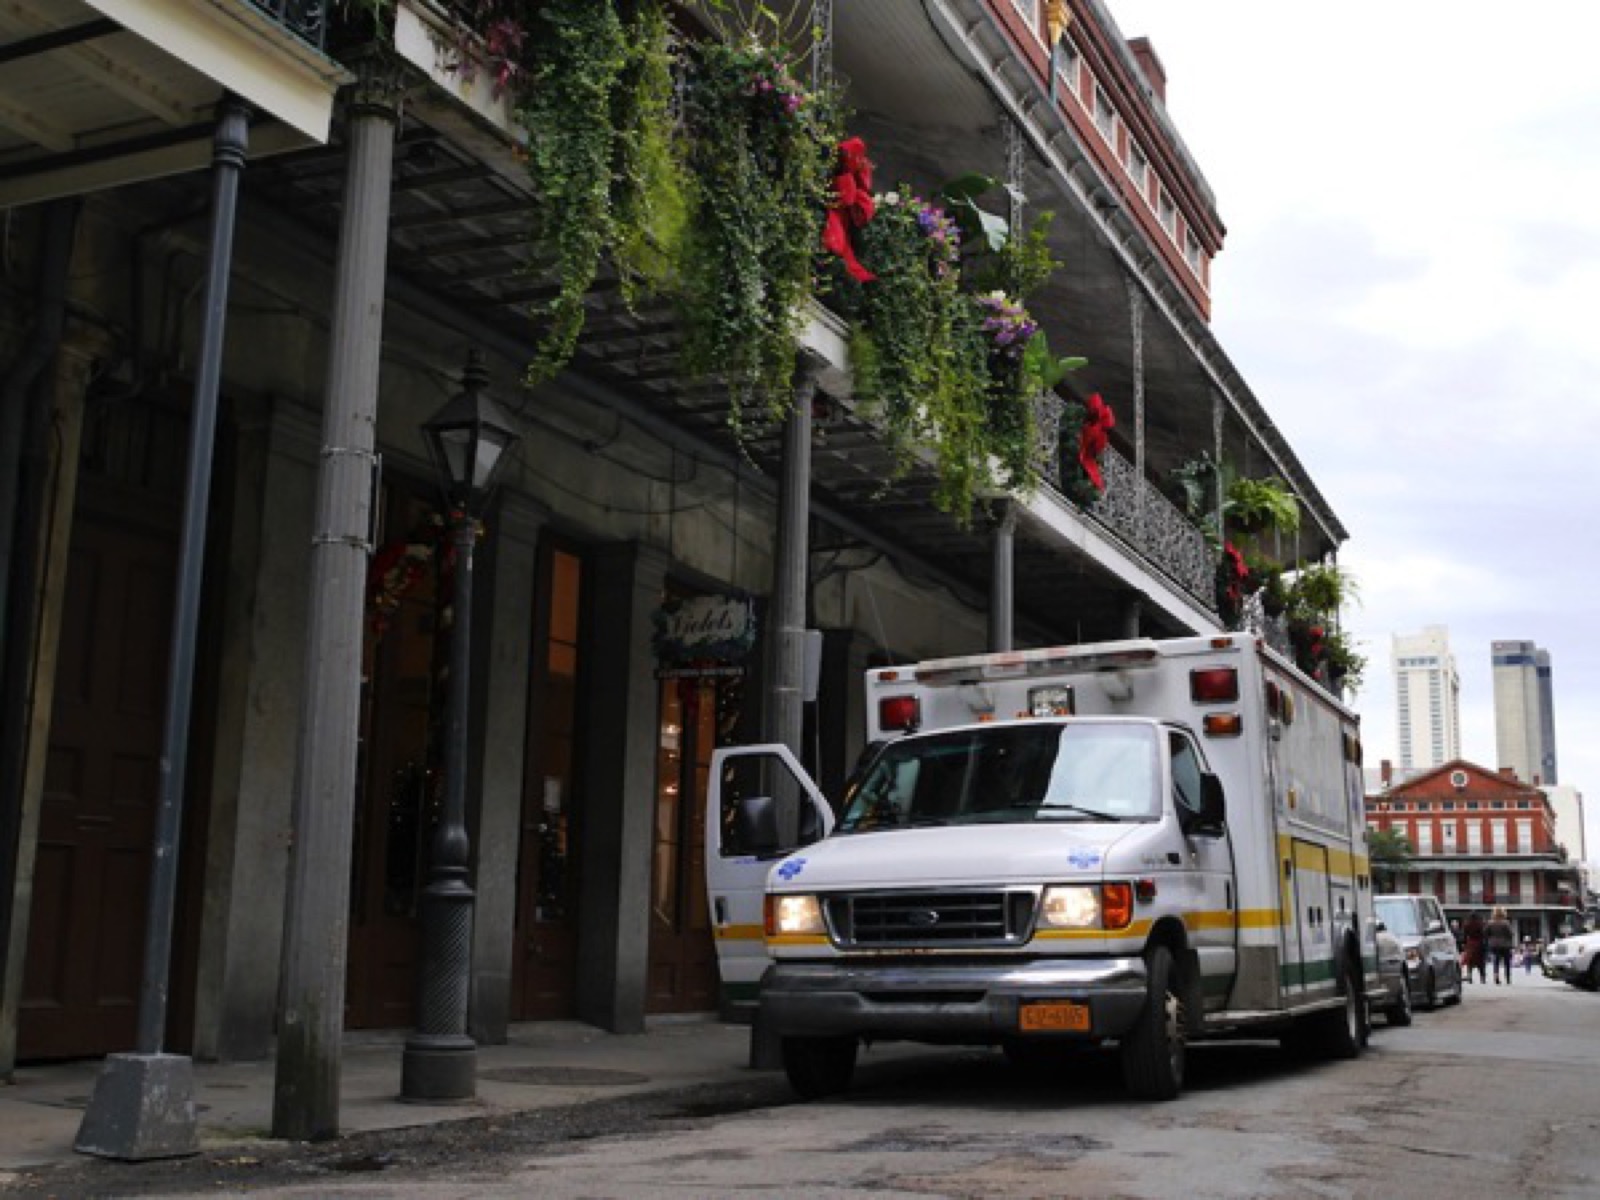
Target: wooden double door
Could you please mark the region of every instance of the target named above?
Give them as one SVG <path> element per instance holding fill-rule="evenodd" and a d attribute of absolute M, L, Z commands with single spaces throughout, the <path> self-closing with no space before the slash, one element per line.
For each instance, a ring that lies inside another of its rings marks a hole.
<path fill-rule="evenodd" d="M 101 505 L 90 495 L 73 529 L 62 609 L 50 737 L 35 858 L 29 933 L 18 1018 L 18 1057 L 26 1059 L 96 1056 L 134 1048 L 143 969 L 153 834 L 158 803 L 176 561 L 172 529 L 164 523 L 116 517 L 110 497 Z"/>
<path fill-rule="evenodd" d="M 363 677 L 362 748 L 354 844 L 346 1020 L 352 1028 L 394 1028 L 412 1025 L 420 955 L 420 905 L 442 801 L 442 742 L 449 629 L 442 627 L 439 525 L 430 503 L 424 497 L 392 491 L 385 504 L 386 541 L 376 557 L 370 586 Z M 575 1006 L 582 791 L 577 769 L 578 709 L 584 642 L 584 563 L 577 549 L 547 538 L 537 558 L 529 668 L 528 717 L 517 881 L 511 1019 L 570 1018 Z"/>

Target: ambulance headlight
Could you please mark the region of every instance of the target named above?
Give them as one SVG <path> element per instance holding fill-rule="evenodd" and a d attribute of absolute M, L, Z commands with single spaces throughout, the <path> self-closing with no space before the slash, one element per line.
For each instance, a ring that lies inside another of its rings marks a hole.
<path fill-rule="evenodd" d="M 767 895 L 766 900 L 766 931 L 769 936 L 789 936 L 824 935 L 826 931 L 821 905 L 817 897 L 813 895 Z"/>
<path fill-rule="evenodd" d="M 1041 900 L 1038 927 L 1061 929 L 1087 929 L 1100 927 L 1100 890 L 1098 886 L 1080 886 L 1056 885 L 1045 888 Z"/>

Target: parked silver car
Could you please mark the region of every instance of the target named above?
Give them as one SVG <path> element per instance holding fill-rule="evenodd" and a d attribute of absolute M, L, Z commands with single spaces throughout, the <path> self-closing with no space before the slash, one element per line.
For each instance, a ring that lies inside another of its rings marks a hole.
<path fill-rule="evenodd" d="M 1435 897 L 1414 895 L 1387 895 L 1374 898 L 1377 919 L 1399 942 L 1403 951 L 1413 1000 L 1418 1007 L 1431 1010 L 1441 1003 L 1456 1004 L 1463 998 L 1463 978 L 1458 947 L 1446 924 L 1443 911 Z"/>
<path fill-rule="evenodd" d="M 1549 976 L 1588 990 L 1600 989 L 1600 931 L 1560 938 L 1546 949 L 1543 958 L 1544 971 Z"/>
<path fill-rule="evenodd" d="M 1405 952 L 1399 940 L 1384 927 L 1376 930 L 1376 947 L 1378 955 L 1378 975 L 1383 988 L 1383 998 L 1371 1002 L 1373 1011 L 1384 1014 L 1387 1024 L 1393 1026 L 1406 1026 L 1412 1023 L 1413 1004 L 1410 975 L 1406 965 Z"/>

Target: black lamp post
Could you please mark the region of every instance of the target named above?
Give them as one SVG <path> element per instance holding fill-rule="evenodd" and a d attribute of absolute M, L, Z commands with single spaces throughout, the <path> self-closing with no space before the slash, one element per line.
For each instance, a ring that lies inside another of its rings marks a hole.
<path fill-rule="evenodd" d="M 445 805 L 432 842 L 428 882 L 421 899 L 422 953 L 416 1027 L 407 1040 L 403 1054 L 401 1096 L 405 1100 L 431 1102 L 468 1100 L 476 1094 L 476 1045 L 467 1030 L 474 892 L 468 881 L 469 840 L 466 828 L 467 726 L 473 552 L 479 516 L 506 452 L 521 437 L 508 414 L 483 393 L 488 377 L 480 354 L 473 350 L 462 375 L 462 390 L 421 428 L 443 489 L 455 562 L 444 751 Z"/>

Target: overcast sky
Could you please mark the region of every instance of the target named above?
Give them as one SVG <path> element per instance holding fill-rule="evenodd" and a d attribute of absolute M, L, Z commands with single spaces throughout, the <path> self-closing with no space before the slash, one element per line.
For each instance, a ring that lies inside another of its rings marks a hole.
<path fill-rule="evenodd" d="M 1600 496 L 1600 69 L 1600 4 L 1592 0 L 1536 0 L 1514 6 L 1478 0 L 1350 0 L 1337 6 L 1253 0 L 1107 0 L 1124 37 L 1149 36 L 1168 73 L 1167 110 L 1214 192 L 1228 237 L 1212 268 L 1213 322 L 1219 339 L 1350 533 L 1339 561 L 1355 575 L 1362 600 L 1347 621 L 1369 663 L 1357 701 L 1369 765 L 1398 757 L 1390 638 L 1436 624 L 1447 626 L 1460 677 L 1464 758 L 1496 767 L 1490 656 L 1493 639 L 1532 639 L 1553 661 L 1559 780 L 1585 792 L 1592 860 L 1600 853 Z"/>

